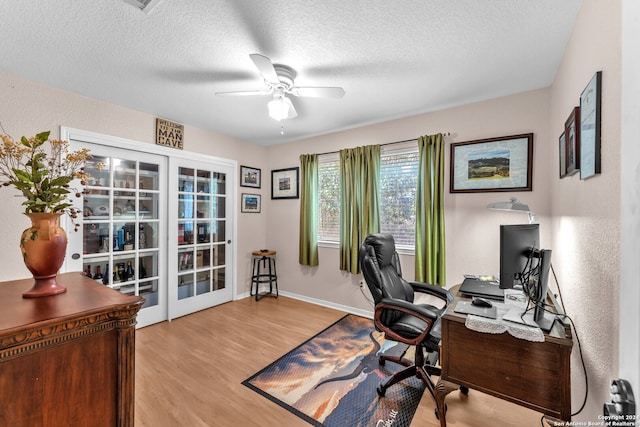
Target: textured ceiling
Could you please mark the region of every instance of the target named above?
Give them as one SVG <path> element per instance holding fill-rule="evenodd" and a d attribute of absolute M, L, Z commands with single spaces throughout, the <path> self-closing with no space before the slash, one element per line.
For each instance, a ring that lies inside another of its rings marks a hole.
<path fill-rule="evenodd" d="M 122 0 L 0 0 L 0 71 L 179 122 L 262 145 L 275 144 L 549 86 L 553 80 L 582 0 L 408 0 L 404 1 L 366 0 L 161 0 L 146 14 Z M 268 96 L 244 97 L 218 97 L 215 92 L 264 89 L 265 85 L 248 54 L 259 53 L 296 69 L 298 86 L 342 86 L 347 94 L 341 99 L 292 98 L 299 117 L 284 122 L 284 136 L 279 123 L 267 117 Z"/>

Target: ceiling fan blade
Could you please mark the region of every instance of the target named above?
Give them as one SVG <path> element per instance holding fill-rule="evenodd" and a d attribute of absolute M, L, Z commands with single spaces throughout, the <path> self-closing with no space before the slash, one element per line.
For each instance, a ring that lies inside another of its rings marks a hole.
<path fill-rule="evenodd" d="M 215 95 L 218 96 L 254 96 L 267 95 L 271 94 L 272 90 L 265 89 L 265 90 L 243 91 L 220 92 L 216 92 Z"/>
<path fill-rule="evenodd" d="M 345 94 L 344 88 L 339 87 L 293 87 L 289 92 L 295 96 L 304 97 L 329 98 L 342 98 Z"/>
<path fill-rule="evenodd" d="M 250 54 L 250 57 L 258 69 L 263 78 L 270 83 L 275 84 L 281 83 L 272 62 L 269 58 L 260 54 Z"/>
<path fill-rule="evenodd" d="M 292 119 L 298 116 L 297 111 L 296 112 L 294 105 L 293 107 L 293 103 L 291 103 L 288 116 L 287 119 Z"/>

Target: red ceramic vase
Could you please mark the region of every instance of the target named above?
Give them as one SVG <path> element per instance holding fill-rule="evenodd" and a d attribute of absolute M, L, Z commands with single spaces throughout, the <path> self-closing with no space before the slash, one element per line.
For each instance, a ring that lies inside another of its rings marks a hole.
<path fill-rule="evenodd" d="M 32 274 L 35 282 L 32 288 L 23 294 L 23 298 L 31 298 L 48 296 L 66 292 L 67 288 L 56 281 L 57 274 L 64 261 L 68 239 L 66 234 L 59 224 L 59 220 L 62 213 L 27 213 L 33 225 L 22 232 L 20 243 L 24 263 Z"/>

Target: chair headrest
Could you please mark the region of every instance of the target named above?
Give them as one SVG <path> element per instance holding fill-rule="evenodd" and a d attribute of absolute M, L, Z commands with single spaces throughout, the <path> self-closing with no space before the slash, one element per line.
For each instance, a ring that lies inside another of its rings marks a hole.
<path fill-rule="evenodd" d="M 379 233 L 375 234 L 371 234 L 366 237 L 363 245 L 372 247 L 374 251 L 379 267 L 382 268 L 392 264 L 393 258 L 396 251 L 394 237 L 390 234 Z"/>

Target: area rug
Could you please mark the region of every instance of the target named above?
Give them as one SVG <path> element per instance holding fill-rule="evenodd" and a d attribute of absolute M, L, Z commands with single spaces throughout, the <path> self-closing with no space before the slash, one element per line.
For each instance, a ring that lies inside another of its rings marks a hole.
<path fill-rule="evenodd" d="M 377 395 L 376 388 L 380 381 L 403 367 L 395 363 L 386 362 L 384 366 L 379 366 L 377 354 L 381 349 L 386 354 L 400 354 L 406 349 L 405 345 L 385 340 L 380 332 L 375 331 L 372 320 L 353 315 L 347 315 L 246 380 L 241 383 L 257 392 L 315 426 L 332 427 L 374 426 L 395 427 L 409 426 L 425 389 L 423 382 L 413 377 L 389 388 L 383 398 Z M 413 358 L 413 354 L 408 353 L 405 357 Z"/>

